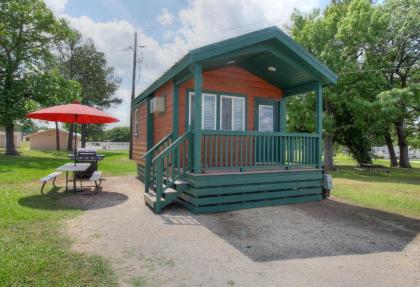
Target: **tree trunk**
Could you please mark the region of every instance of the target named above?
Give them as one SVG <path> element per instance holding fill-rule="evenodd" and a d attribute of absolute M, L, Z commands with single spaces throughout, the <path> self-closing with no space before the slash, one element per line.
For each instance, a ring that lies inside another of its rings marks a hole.
<path fill-rule="evenodd" d="M 81 126 L 81 148 L 85 148 L 86 146 L 86 140 L 88 135 L 87 126 L 88 125 L 84 124 L 82 125 Z"/>
<path fill-rule="evenodd" d="M 19 156 L 19 154 L 16 149 L 15 147 L 14 138 L 14 125 L 12 122 L 11 124 L 7 124 L 5 128 L 6 136 L 6 150 L 5 154 L 11 156 Z"/>
<path fill-rule="evenodd" d="M 74 126 L 73 124 L 69 124 L 69 129 L 67 148 L 68 151 L 73 151 L 73 140 Z"/>
<path fill-rule="evenodd" d="M 398 166 L 398 162 L 396 156 L 394 147 L 390 133 L 387 131 L 384 136 L 387 147 L 389 152 L 390 160 L 390 166 L 392 167 L 396 167 Z"/>
<path fill-rule="evenodd" d="M 331 135 L 325 134 L 324 137 L 324 168 L 325 172 L 330 172 L 328 171 L 334 170 L 333 153 L 333 136 Z"/>
<path fill-rule="evenodd" d="M 400 155 L 399 166 L 403 168 L 411 168 L 410 162 L 409 161 L 408 150 L 408 146 L 404 129 L 404 121 L 400 121 L 396 123 L 395 122 L 395 126 L 398 139 L 398 143 L 400 151 Z"/>
<path fill-rule="evenodd" d="M 56 136 L 56 150 L 59 151 L 60 149 L 60 140 L 59 131 L 58 122 L 55 122 Z"/>

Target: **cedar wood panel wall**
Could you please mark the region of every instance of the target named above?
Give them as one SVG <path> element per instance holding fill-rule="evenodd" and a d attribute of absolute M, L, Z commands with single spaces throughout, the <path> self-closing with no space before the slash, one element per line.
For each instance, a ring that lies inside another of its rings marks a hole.
<path fill-rule="evenodd" d="M 135 136 L 134 132 L 132 133 L 133 141 L 133 159 L 138 163 L 142 165 L 144 165 L 144 160 L 142 159 L 141 158 L 146 151 L 147 149 L 147 103 L 143 103 L 136 108 L 133 113 L 137 112 L 139 117 L 138 134 L 139 135 Z M 133 119 L 135 119 L 135 117 L 133 114 Z"/>
<path fill-rule="evenodd" d="M 282 90 L 272 85 L 260 78 L 236 66 L 231 66 L 203 72 L 203 91 L 214 91 L 238 94 L 246 96 L 247 118 L 247 131 L 254 131 L 254 106 L 255 98 L 278 99 L 282 98 Z M 172 131 L 173 91 L 173 82 L 170 81 L 155 91 L 155 97 L 165 96 L 165 112 L 158 114 L 153 114 L 153 143 L 156 143 L 165 136 Z M 143 165 L 144 161 L 139 158 L 146 152 L 147 142 L 146 138 L 147 130 L 146 104 L 141 104 L 138 110 L 140 114 L 140 134 L 139 139 L 134 136 L 133 149 L 133 159 Z M 188 90 L 194 89 L 194 79 L 192 78 L 181 85 L 179 89 L 179 136 L 185 132 L 185 119 L 186 105 L 186 97 Z"/>

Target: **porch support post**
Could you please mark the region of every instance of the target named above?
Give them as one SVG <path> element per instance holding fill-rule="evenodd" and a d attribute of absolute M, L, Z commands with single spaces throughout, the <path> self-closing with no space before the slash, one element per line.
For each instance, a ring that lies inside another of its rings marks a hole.
<path fill-rule="evenodd" d="M 279 102 L 279 132 L 286 132 L 286 110 L 287 98 L 283 96 Z"/>
<path fill-rule="evenodd" d="M 318 82 L 315 90 L 316 100 L 316 132 L 318 136 L 317 159 L 317 166 L 318 168 L 322 168 L 322 163 L 323 143 L 322 139 L 323 121 L 323 107 L 322 90 L 322 86 L 320 82 Z"/>
<path fill-rule="evenodd" d="M 287 99 L 288 98 L 283 95 L 279 103 L 278 111 L 279 117 L 278 115 L 279 121 L 279 132 L 286 132 L 286 111 Z M 279 164 L 284 165 L 285 161 L 286 152 L 285 147 L 286 149 L 284 138 L 282 137 L 278 140 L 280 140 L 279 148 L 280 148 Z"/>
<path fill-rule="evenodd" d="M 194 110 L 193 143 L 193 169 L 194 173 L 201 173 L 201 122 L 202 114 L 201 116 L 202 94 L 201 96 L 202 90 L 202 67 L 200 63 L 196 63 L 194 67 L 194 83 L 195 81 L 194 90 Z"/>
<path fill-rule="evenodd" d="M 172 116 L 173 116 L 172 121 L 172 125 L 173 139 L 171 140 L 175 141 L 179 136 L 179 121 L 178 123 L 179 117 L 179 86 L 175 84 L 175 80 L 173 83 L 173 109 Z M 175 150 L 174 158 L 174 162 L 173 163 L 174 167 L 178 167 L 178 150 L 179 149 Z"/>

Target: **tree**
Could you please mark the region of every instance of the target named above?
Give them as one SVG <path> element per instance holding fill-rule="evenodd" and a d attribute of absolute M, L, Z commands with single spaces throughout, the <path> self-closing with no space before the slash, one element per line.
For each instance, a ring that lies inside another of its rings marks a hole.
<path fill-rule="evenodd" d="M 105 134 L 105 138 L 107 141 L 116 142 L 129 142 L 130 138 L 130 128 L 128 127 L 115 127 L 111 129 L 106 131 Z"/>
<path fill-rule="evenodd" d="M 106 132 L 105 132 L 104 128 L 105 126 L 101 124 L 98 124 L 94 125 L 89 125 L 88 128 L 88 141 L 98 142 L 102 142 L 105 141 Z"/>
<path fill-rule="evenodd" d="M 320 10 L 315 10 L 305 16 L 297 11 L 292 16 L 292 26 L 290 30 L 292 37 L 306 48 L 340 76 L 337 85 L 324 89 L 324 118 L 325 122 L 324 137 L 324 167 L 327 171 L 333 168 L 332 150 L 334 141 L 347 146 L 358 162 L 370 162 L 370 139 L 365 135 L 366 125 L 357 116 L 365 114 L 360 109 L 360 98 L 373 97 L 377 94 L 376 85 L 360 85 L 359 83 L 367 78 L 375 77 L 376 75 L 362 74 L 365 66 L 361 58 L 364 49 L 370 45 L 374 40 L 372 33 L 366 32 L 364 28 L 379 20 L 374 19 L 370 3 L 363 0 L 353 1 L 335 1 L 326 8 L 321 15 Z M 308 101 L 298 105 L 310 104 L 302 110 L 310 109 L 314 114 L 314 104 Z M 302 119 L 297 118 L 295 113 L 290 113 L 290 122 L 298 122 Z M 299 98 L 291 97 L 290 101 L 300 102 Z M 305 122 L 306 127 L 310 122 Z"/>
<path fill-rule="evenodd" d="M 115 104 L 120 104 L 122 100 L 113 96 L 118 88 L 120 79 L 114 75 L 114 69 L 107 66 L 107 62 L 104 53 L 97 51 L 91 39 L 83 39 L 80 34 L 74 39 L 72 39 L 60 47 L 60 60 L 62 67 L 62 72 L 66 78 L 78 81 L 81 86 L 80 98 L 82 104 L 93 106 L 100 108 L 108 108 Z M 81 136 L 81 144 L 84 148 L 88 135 L 88 125 L 82 125 Z M 71 147 L 71 138 L 69 135 L 69 147 Z M 69 128 L 70 132 L 72 132 L 72 128 Z"/>
<path fill-rule="evenodd" d="M 373 4 L 367 0 L 344 0 L 334 1 L 321 13 L 318 9 L 306 15 L 296 12 L 292 16 L 291 34 L 296 40 L 319 58 L 339 75 L 339 80 L 336 86 L 328 87 L 324 93 L 324 118 L 326 123 L 324 133 L 324 166 L 327 170 L 332 168 L 332 155 L 331 148 L 334 142 L 347 146 L 355 159 L 360 163 L 371 162 L 370 151 L 371 145 L 380 137 L 385 140 L 388 146 L 392 146 L 392 134 L 389 129 L 389 122 L 384 121 L 382 115 L 377 108 L 378 94 L 390 89 L 388 80 L 382 75 L 396 64 L 385 58 L 381 51 L 385 51 L 389 48 L 383 48 L 381 43 L 391 43 L 390 39 L 383 35 L 389 34 L 390 26 L 399 26 L 392 23 L 391 18 L 399 19 L 400 23 L 413 23 L 414 16 L 419 12 L 410 12 L 406 20 L 400 20 L 406 16 L 400 12 L 397 18 L 392 16 L 392 9 L 383 8 L 393 2 L 398 2 L 398 0 L 387 1 L 383 4 Z M 289 117 L 289 122 L 298 122 L 302 120 L 292 113 Z M 394 33 L 393 37 L 399 37 L 405 32 L 401 28 L 398 33 Z M 418 0 L 410 0 L 411 4 L 407 5 L 411 7 Z M 298 102 L 300 99 L 289 99 Z M 313 109 L 310 105 L 305 108 Z M 412 64 L 413 57 L 409 58 Z M 299 125 L 308 125 L 304 122 Z M 305 101 L 298 104 L 304 105 Z"/>
<path fill-rule="evenodd" d="M 378 98 L 382 108 L 381 113 L 389 122 L 396 123 L 396 131 L 398 138 L 398 143 L 400 150 L 400 167 L 411 167 L 408 156 L 408 145 L 406 128 L 407 124 L 412 123 L 420 117 L 420 84 L 414 84 L 404 88 L 395 88 L 391 90 L 382 92 L 378 96 Z"/>
<path fill-rule="evenodd" d="M 80 85 L 77 81 L 71 80 L 66 80 L 54 66 L 52 68 L 37 76 L 34 80 L 31 87 L 32 93 L 39 104 L 40 107 L 47 107 L 67 103 L 73 102 L 75 100 L 79 99 L 80 89 Z M 55 122 L 56 136 L 56 150 L 60 150 L 59 131 L 58 122 Z"/>
<path fill-rule="evenodd" d="M 414 78 L 418 77 L 419 70 L 420 50 L 420 26 L 419 22 L 420 4 L 420 0 L 386 0 L 383 5 L 378 7 L 378 12 L 386 18 L 387 24 L 381 32 L 378 42 L 372 51 L 366 55 L 368 60 L 374 66 L 381 69 L 389 91 L 379 95 L 379 99 L 385 104 L 393 103 L 397 106 L 389 108 L 384 106 L 382 116 L 391 119 L 396 131 L 400 153 L 399 165 L 402 167 L 410 167 L 408 154 L 407 127 L 411 125 L 415 119 L 412 114 L 407 112 L 405 103 L 400 102 L 400 100 L 411 100 L 405 97 L 409 94 L 410 89 L 406 89 L 411 82 L 415 82 Z M 387 112 L 392 112 L 392 116 L 388 116 Z M 397 113 L 396 108 L 400 109 Z M 415 95 L 416 89 L 413 91 Z"/>
<path fill-rule="evenodd" d="M 0 1 L 0 125 L 4 125 L 6 132 L 6 155 L 18 155 L 14 142 L 14 128 L 16 120 L 20 119 L 35 106 L 34 94 L 28 88 L 31 82 L 43 69 L 44 65 L 52 59 L 51 47 L 68 36 L 70 31 L 64 21 L 58 21 L 51 12 L 41 0 L 22 0 L 18 1 Z"/>

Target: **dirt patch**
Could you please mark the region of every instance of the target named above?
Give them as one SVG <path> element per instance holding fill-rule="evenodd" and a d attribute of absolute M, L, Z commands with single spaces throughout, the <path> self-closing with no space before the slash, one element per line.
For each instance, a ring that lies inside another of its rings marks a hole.
<path fill-rule="evenodd" d="M 111 261 L 122 286 L 318 286 L 418 286 L 420 282 L 420 225 L 418 220 L 354 206 L 331 200 L 320 202 L 261 208 L 197 216 L 176 205 L 166 208 L 161 216 L 155 215 L 143 202 L 143 185 L 133 177 L 112 177 L 105 182 L 103 195 L 65 198 L 67 204 L 85 209 L 83 215 L 67 222 L 67 231 L 74 240 L 74 250 L 103 256 Z"/>

